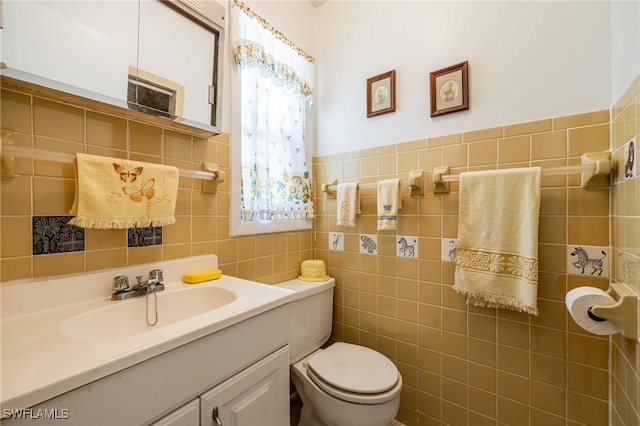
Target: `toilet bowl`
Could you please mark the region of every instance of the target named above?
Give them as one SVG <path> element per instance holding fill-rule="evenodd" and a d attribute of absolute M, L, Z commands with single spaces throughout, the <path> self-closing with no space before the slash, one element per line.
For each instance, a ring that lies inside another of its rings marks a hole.
<path fill-rule="evenodd" d="M 362 346 L 340 342 L 321 348 L 330 337 L 333 305 L 333 289 L 336 282 L 331 278 L 324 282 L 314 283 L 298 280 L 287 281 L 278 285 L 295 291 L 295 298 L 288 306 L 290 315 L 289 326 L 289 335 L 291 378 L 303 403 L 299 426 L 335 425 L 340 426 L 385 426 L 391 424 L 399 408 L 402 379 L 396 367 L 388 358 L 376 351 Z"/>

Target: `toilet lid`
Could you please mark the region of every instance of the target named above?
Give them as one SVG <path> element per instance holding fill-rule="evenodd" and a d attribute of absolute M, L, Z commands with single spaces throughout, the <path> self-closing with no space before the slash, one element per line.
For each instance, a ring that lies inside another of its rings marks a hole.
<path fill-rule="evenodd" d="M 365 347 L 346 343 L 338 342 L 310 357 L 307 362 L 308 368 L 315 376 L 331 386 L 344 391 L 362 394 L 378 394 L 386 392 L 394 388 L 398 383 L 399 375 L 396 367 L 390 360 L 380 353 Z"/>

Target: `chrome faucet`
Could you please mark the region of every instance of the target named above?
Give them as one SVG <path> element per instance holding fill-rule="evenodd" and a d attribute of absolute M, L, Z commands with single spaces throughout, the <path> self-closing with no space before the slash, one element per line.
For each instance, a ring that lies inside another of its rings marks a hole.
<path fill-rule="evenodd" d="M 159 269 L 150 270 L 148 280 L 142 281 L 143 276 L 136 276 L 137 283 L 130 288 L 129 285 L 129 280 L 127 276 L 116 276 L 113 280 L 113 291 L 111 299 L 114 300 L 121 300 L 144 295 L 164 290 L 163 277 L 163 272 Z"/>

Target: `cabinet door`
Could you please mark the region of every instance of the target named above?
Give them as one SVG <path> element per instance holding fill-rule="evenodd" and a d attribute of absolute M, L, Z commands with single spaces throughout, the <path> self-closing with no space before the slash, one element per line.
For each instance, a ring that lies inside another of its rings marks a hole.
<path fill-rule="evenodd" d="M 200 422 L 199 399 L 195 399 L 155 422 L 150 425 L 152 426 L 199 426 Z"/>
<path fill-rule="evenodd" d="M 278 426 L 289 425 L 289 383 L 288 346 L 275 352 L 217 386 L 208 392 L 200 396 L 201 404 L 201 424 L 208 426 Z"/>

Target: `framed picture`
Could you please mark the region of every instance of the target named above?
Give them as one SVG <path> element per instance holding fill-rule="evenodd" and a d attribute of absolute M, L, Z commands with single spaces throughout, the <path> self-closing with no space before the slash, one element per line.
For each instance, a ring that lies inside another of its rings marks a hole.
<path fill-rule="evenodd" d="M 371 117 L 395 111 L 395 70 L 393 70 L 367 79 L 367 117 Z"/>
<path fill-rule="evenodd" d="M 469 109 L 468 80 L 468 61 L 454 65 L 430 73 L 431 117 L 468 109 Z"/>

